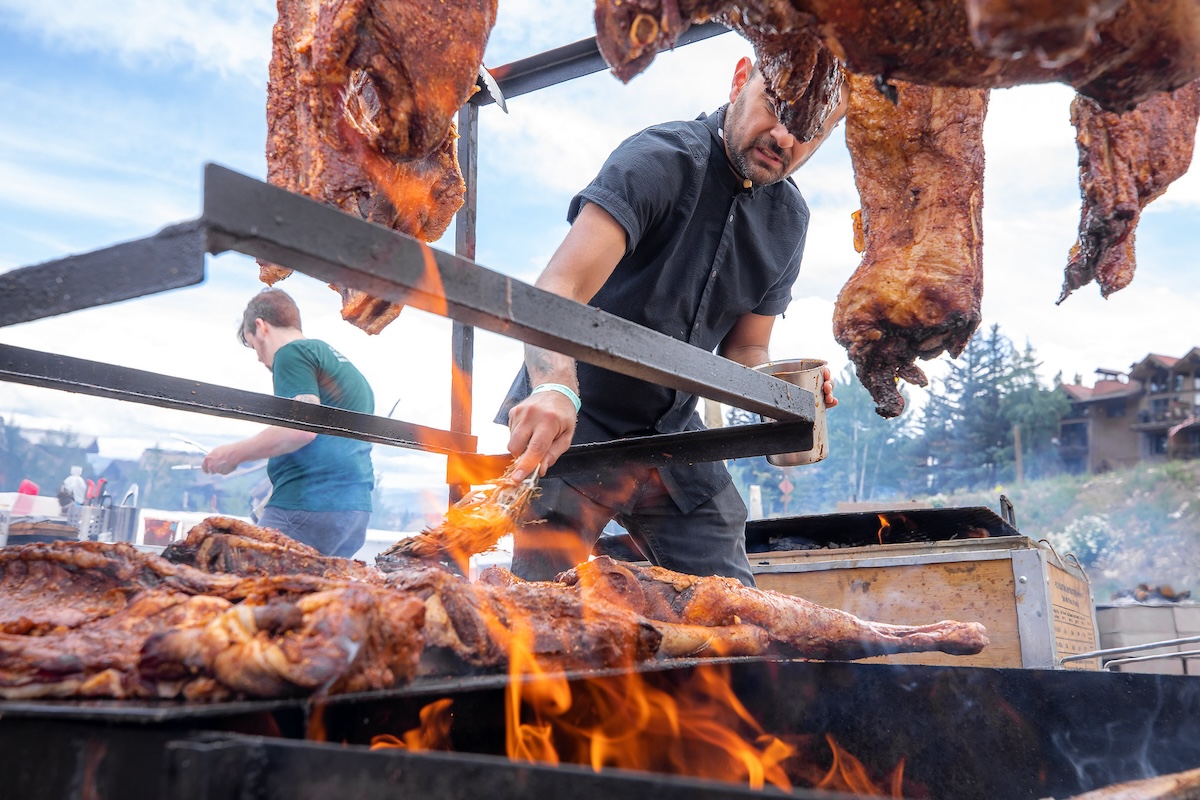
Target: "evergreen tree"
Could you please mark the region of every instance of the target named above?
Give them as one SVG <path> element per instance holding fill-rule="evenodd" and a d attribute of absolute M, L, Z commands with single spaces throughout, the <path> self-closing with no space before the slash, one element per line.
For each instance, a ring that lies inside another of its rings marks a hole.
<path fill-rule="evenodd" d="M 925 465 L 929 490 L 935 492 L 994 485 L 1014 479 L 1016 458 L 1014 426 L 1020 426 L 1023 467 L 1026 474 L 1052 474 L 1059 465 L 1053 442 L 1061 415 L 1067 409 L 1063 394 L 1042 387 L 1037 375 L 1038 363 L 1032 344 L 1020 353 L 994 324 L 985 335 L 973 337 L 958 360 L 952 361 L 945 377 L 935 382 L 922 416 L 921 441 L 915 452 Z"/>
<path fill-rule="evenodd" d="M 914 484 L 907 453 L 912 444 L 912 432 L 908 414 L 893 420 L 885 420 L 876 414 L 874 401 L 855 376 L 852 367 L 847 367 L 835 380 L 836 407 L 826 411 L 830 455 L 817 464 L 794 467 L 774 467 L 763 456 L 727 462 L 740 493 L 748 500 L 750 485 L 760 486 L 764 517 L 832 512 L 838 502 L 893 497 L 911 492 Z M 745 424 L 758 421 L 758 416 L 738 409 L 728 409 L 726 425 Z M 794 487 L 788 496 L 780 492 L 780 484 L 785 478 Z"/>

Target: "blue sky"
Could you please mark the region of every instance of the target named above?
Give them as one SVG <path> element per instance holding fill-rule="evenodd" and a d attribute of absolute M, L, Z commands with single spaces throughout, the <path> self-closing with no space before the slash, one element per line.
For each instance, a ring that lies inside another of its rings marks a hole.
<path fill-rule="evenodd" d="M 199 214 L 201 166 L 211 160 L 258 177 L 264 176 L 265 92 L 274 2 L 225 0 L 190 5 L 176 0 L 56 1 L 0 0 L 0 271 L 147 235 Z M 1191 173 L 1148 209 L 1138 230 L 1138 272 L 1131 287 L 1104 301 L 1093 285 L 1055 307 L 1066 257 L 1078 227 L 1079 201 L 1069 88 L 1053 85 L 993 92 L 986 129 L 984 324 L 997 323 L 1018 345 L 1030 340 L 1045 362 L 1044 376 L 1083 374 L 1089 384 L 1095 367 L 1124 369 L 1150 351 L 1179 356 L 1200 342 L 1200 327 L 1190 322 L 1200 304 L 1200 274 L 1193 265 L 1200 183 Z M 620 140 L 647 125 L 711 110 L 724 101 L 733 65 L 750 47 L 729 34 L 664 55 L 627 87 L 604 73 L 511 100 L 507 117 L 492 105 L 481 110 L 478 262 L 531 283 L 564 234 L 566 205 Z M 241 310 L 259 285 L 250 259 L 235 255 L 211 258 L 205 285 L 0 330 L 1 342 L 269 393 L 269 375 L 232 336 Z M 411 309 L 378 337 L 369 337 L 338 319 L 338 296 L 321 283 L 297 274 L 282 284 L 301 304 L 307 334 L 333 343 L 359 365 L 375 387 L 378 413 L 443 429 L 449 425 L 449 322 Z M 848 156 L 840 132 L 796 177 L 814 213 L 808 249 L 792 305 L 771 342 L 775 357 L 818 356 L 844 366 L 845 354 L 829 335 L 833 300 L 858 261 L 850 242 L 850 214 L 858 205 Z M 254 425 L 0 383 L 0 417 L 98 435 L 110 454 L 130 458 L 147 445 L 172 443 L 172 432 L 213 444 L 253 433 Z M 502 0 L 485 63 L 495 66 L 592 35 L 592 0 Z M 505 338 L 481 332 L 477 346 L 475 431 L 485 452 L 502 452 L 507 433 L 489 420 L 520 359 L 520 347 Z M 377 446 L 385 482 L 441 493 L 442 458 Z M 436 245 L 451 251 L 452 234 Z"/>

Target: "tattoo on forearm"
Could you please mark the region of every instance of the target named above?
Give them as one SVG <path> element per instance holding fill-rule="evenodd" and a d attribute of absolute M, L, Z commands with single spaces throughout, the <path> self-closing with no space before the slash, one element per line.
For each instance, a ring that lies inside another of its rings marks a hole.
<path fill-rule="evenodd" d="M 551 379 L 561 382 L 577 383 L 575 376 L 575 360 L 569 357 L 543 348 L 527 345 L 525 359 L 532 383 L 536 385 Z"/>

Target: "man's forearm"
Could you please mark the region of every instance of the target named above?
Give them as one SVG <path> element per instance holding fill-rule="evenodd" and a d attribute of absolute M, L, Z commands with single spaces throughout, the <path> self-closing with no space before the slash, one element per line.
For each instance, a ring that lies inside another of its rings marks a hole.
<path fill-rule="evenodd" d="M 280 456 L 297 451 L 315 439 L 316 434 L 301 430 L 272 426 L 264 429 L 257 434 L 235 444 L 236 453 L 241 463 Z"/>
<path fill-rule="evenodd" d="M 578 382 L 576 374 L 576 362 L 574 358 L 549 350 L 531 345 L 525 345 L 525 363 L 530 376 L 531 386 L 547 383 L 556 383 L 565 385 L 578 393 Z"/>
<path fill-rule="evenodd" d="M 719 355 L 748 367 L 755 367 L 770 361 L 768 349 L 762 346 L 748 346 L 744 347 L 721 349 Z"/>

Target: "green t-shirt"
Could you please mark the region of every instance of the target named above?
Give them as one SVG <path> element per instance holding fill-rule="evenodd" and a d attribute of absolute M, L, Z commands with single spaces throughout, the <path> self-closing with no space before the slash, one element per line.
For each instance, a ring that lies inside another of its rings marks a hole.
<path fill-rule="evenodd" d="M 295 452 L 268 459 L 268 474 L 274 489 L 267 505 L 283 509 L 314 511 L 370 511 L 373 485 L 373 469 L 370 455 L 371 443 L 323 434 Z M 274 395 L 287 398 L 306 394 L 318 396 L 322 405 L 368 414 L 374 413 L 373 391 L 364 377 L 343 355 L 321 340 L 301 339 L 286 344 L 276 352 L 273 364 Z"/>

